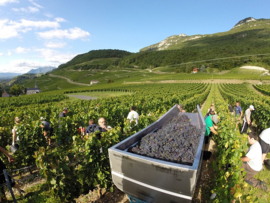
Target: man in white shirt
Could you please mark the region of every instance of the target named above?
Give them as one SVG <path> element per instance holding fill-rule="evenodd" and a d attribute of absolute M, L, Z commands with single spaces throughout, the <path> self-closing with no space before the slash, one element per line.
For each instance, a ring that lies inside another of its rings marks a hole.
<path fill-rule="evenodd" d="M 129 118 L 130 123 L 133 121 L 135 121 L 137 126 L 138 123 L 139 115 L 135 110 L 135 108 L 133 105 L 130 109 L 130 111 L 127 117 L 128 120 Z"/>
<path fill-rule="evenodd" d="M 263 163 L 267 154 L 268 152 L 269 154 L 270 148 L 270 128 L 266 128 L 268 129 L 263 130 L 260 135 L 259 138 L 260 136 L 260 140 L 259 142 L 261 146 L 262 150 L 262 161 Z"/>
<path fill-rule="evenodd" d="M 250 146 L 246 155 L 246 156 L 241 158 L 241 159 L 243 162 L 241 168 L 245 168 L 243 169 L 247 172 L 246 173 L 245 181 L 249 184 L 253 186 L 261 189 L 265 191 L 267 191 L 267 186 L 265 182 L 255 179 L 254 177 L 258 172 L 262 170 L 262 150 L 260 145 L 258 141 L 257 140 L 258 136 L 253 132 L 252 132 L 248 134 L 248 139 Z"/>
<path fill-rule="evenodd" d="M 243 121 L 243 125 L 241 130 L 241 134 L 246 133 L 247 133 L 248 127 L 250 124 L 251 126 L 251 112 L 255 110 L 255 109 L 253 105 L 248 106 L 250 107 L 245 111 L 245 113 Z"/>

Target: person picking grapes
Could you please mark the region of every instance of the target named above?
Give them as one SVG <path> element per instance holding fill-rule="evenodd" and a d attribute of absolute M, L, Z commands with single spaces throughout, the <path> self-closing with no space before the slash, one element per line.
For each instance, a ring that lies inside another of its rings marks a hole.
<path fill-rule="evenodd" d="M 43 128 L 43 133 L 46 139 L 47 141 L 48 139 L 48 144 L 50 148 L 51 145 L 51 137 L 53 130 L 50 126 L 50 123 L 46 121 L 45 121 L 43 117 L 41 117 L 40 120 L 42 121 L 40 127 Z"/>
<path fill-rule="evenodd" d="M 134 121 L 135 121 L 136 125 L 138 124 L 139 114 L 134 110 L 136 110 L 134 106 L 133 105 L 130 109 L 130 111 L 127 117 L 127 118 L 130 123 Z"/>
<path fill-rule="evenodd" d="M 243 161 L 241 168 L 243 168 L 246 172 L 245 181 L 252 186 L 256 187 L 265 191 L 267 191 L 267 186 L 265 182 L 254 178 L 254 177 L 258 172 L 262 170 L 262 150 L 261 146 L 258 141 L 257 142 L 258 137 L 255 132 L 251 132 L 252 133 L 249 133 L 247 139 L 248 137 L 249 144 L 251 145 L 248 150 L 246 155 L 247 156 L 239 158 Z"/>
<path fill-rule="evenodd" d="M 102 116 L 100 119 L 99 117 L 98 123 L 102 130 L 102 132 L 105 132 L 111 130 L 111 126 L 106 125 L 106 122 L 104 118 Z"/>
<path fill-rule="evenodd" d="M 205 144 L 208 144 L 209 142 L 209 137 L 212 132 L 214 134 L 217 135 L 217 133 L 215 129 L 215 125 L 219 122 L 218 116 L 216 115 L 209 115 L 205 121 L 206 125 L 205 138 Z"/>
<path fill-rule="evenodd" d="M 247 133 L 248 127 L 250 124 L 251 126 L 251 112 L 255 110 L 255 109 L 253 105 L 248 106 L 250 107 L 245 111 L 245 113 L 243 121 L 243 125 L 241 130 L 241 134 L 246 133 Z"/>
<path fill-rule="evenodd" d="M 3 170 L 6 169 L 6 165 L 3 163 L 1 159 L 0 160 L 0 185 L 4 184 L 5 183 L 6 183 L 5 177 L 3 173 Z M 11 187 L 13 187 L 17 189 L 21 195 L 25 194 L 25 193 L 13 179 L 8 175 L 8 178 L 11 185 Z M 9 162 L 13 162 L 14 161 L 13 157 L 9 155 L 7 151 L 1 147 L 0 146 L 0 151 L 7 156 L 7 157 L 9 161 Z M 2 195 L 4 195 L 4 199 L 6 199 L 5 194 L 5 192 L 3 186 L 0 187 Z M 0 203 L 2 199 L 2 198 L 0 195 Z"/>
<path fill-rule="evenodd" d="M 179 109 L 180 113 L 185 113 L 186 111 L 185 112 L 184 108 L 182 104 L 178 104 L 177 107 Z"/>
<path fill-rule="evenodd" d="M 243 116 L 243 112 L 241 107 L 238 100 L 237 102 L 236 100 L 235 111 L 235 116 L 237 119 L 237 121 L 235 131 L 238 127 L 238 125 L 241 120 L 242 116 Z"/>

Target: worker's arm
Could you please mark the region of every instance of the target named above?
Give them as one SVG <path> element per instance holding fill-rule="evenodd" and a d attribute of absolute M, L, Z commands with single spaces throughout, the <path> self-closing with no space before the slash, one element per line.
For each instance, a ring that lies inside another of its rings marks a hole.
<path fill-rule="evenodd" d="M 13 156 L 10 156 L 8 152 L 4 149 L 1 147 L 0 146 L 0 151 L 5 154 L 8 158 L 9 162 L 12 161 L 13 161 L 15 160 L 11 157 Z"/>
<path fill-rule="evenodd" d="M 211 132 L 215 134 L 216 136 L 217 134 L 217 133 L 214 128 L 213 126 L 209 128 Z"/>
<path fill-rule="evenodd" d="M 248 119 L 248 117 L 246 114 L 246 119 L 248 123 L 249 126 L 251 124 L 250 119 L 250 115 Z"/>
<path fill-rule="evenodd" d="M 243 111 L 241 111 L 241 114 L 239 118 L 237 119 L 240 121 L 243 115 Z"/>
<path fill-rule="evenodd" d="M 15 143 L 16 132 L 16 128 L 14 126 L 12 136 L 12 145 L 16 144 Z"/>
<path fill-rule="evenodd" d="M 246 157 L 241 157 L 240 159 L 244 162 L 249 162 L 251 159 L 245 156 Z"/>

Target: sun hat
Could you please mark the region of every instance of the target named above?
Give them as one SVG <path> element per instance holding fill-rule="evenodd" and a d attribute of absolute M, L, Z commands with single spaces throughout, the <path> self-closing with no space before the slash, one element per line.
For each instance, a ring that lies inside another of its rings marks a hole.
<path fill-rule="evenodd" d="M 213 121 L 216 125 L 219 121 L 218 116 L 217 115 L 213 115 L 212 117 L 213 119 Z"/>
<path fill-rule="evenodd" d="M 250 109 L 255 110 L 254 106 L 252 105 L 250 105 L 249 108 L 252 108 Z"/>

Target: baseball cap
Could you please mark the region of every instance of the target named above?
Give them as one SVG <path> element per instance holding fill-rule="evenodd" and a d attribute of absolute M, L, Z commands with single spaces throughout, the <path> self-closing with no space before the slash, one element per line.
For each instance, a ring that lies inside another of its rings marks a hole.
<path fill-rule="evenodd" d="M 65 107 L 64 106 L 63 111 L 67 111 L 68 109 L 69 108 Z"/>
<path fill-rule="evenodd" d="M 254 106 L 252 105 L 250 105 L 249 108 L 252 108 L 250 109 L 255 110 Z"/>
<path fill-rule="evenodd" d="M 216 125 L 219 121 L 218 116 L 217 115 L 213 115 L 212 117 L 213 119 L 213 121 Z"/>
<path fill-rule="evenodd" d="M 43 121 L 45 119 L 42 117 L 40 117 L 40 120 Z"/>

